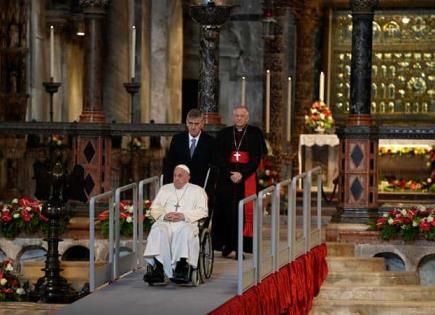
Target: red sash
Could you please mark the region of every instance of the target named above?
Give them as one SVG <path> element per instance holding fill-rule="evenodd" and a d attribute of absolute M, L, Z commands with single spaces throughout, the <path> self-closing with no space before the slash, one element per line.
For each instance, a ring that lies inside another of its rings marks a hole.
<path fill-rule="evenodd" d="M 253 203 L 251 202 L 245 205 L 244 218 L 244 228 L 243 235 L 246 237 L 253 237 Z M 255 172 L 246 178 L 245 183 L 244 192 L 245 190 L 245 197 L 256 194 L 256 176 Z M 232 151 L 230 158 L 230 163 L 234 163 L 247 164 L 249 161 L 249 153 L 244 151 Z"/>

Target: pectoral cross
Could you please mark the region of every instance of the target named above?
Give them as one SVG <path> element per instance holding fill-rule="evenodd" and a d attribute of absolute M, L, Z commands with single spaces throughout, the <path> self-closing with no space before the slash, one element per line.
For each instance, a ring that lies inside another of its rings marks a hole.
<path fill-rule="evenodd" d="M 180 208 L 181 207 L 177 201 L 177 204 L 174 205 L 175 209 L 175 212 L 178 212 L 178 208 Z"/>
<path fill-rule="evenodd" d="M 239 157 L 242 155 L 237 151 L 235 151 L 237 152 L 232 155 L 235 156 L 237 162 L 238 160 L 239 162 Z"/>

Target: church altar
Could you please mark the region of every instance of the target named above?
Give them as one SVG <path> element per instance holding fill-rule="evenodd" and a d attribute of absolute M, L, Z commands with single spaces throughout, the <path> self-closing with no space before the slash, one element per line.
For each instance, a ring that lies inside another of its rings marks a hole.
<path fill-rule="evenodd" d="M 326 168 L 326 185 L 325 185 L 327 189 L 332 189 L 334 176 L 338 174 L 337 163 L 337 159 L 338 151 L 336 147 L 339 145 L 339 140 L 336 134 L 301 134 L 299 139 L 298 152 L 298 156 L 299 174 L 301 174 L 306 170 L 313 168 L 313 162 L 317 161 L 313 158 L 313 146 L 328 146 L 328 152 Z M 305 147 L 305 152 L 302 151 L 303 147 Z"/>

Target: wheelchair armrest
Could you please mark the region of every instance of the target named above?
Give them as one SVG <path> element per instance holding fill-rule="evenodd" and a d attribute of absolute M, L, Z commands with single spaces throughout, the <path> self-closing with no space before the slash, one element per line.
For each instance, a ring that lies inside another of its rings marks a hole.
<path fill-rule="evenodd" d="M 199 230 L 203 230 L 203 229 L 208 227 L 210 219 L 209 217 L 204 217 L 206 218 L 199 219 L 197 222 Z"/>

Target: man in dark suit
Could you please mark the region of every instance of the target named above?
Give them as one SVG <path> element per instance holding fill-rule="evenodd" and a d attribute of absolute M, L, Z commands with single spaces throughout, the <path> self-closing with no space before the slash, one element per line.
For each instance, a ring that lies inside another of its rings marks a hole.
<path fill-rule="evenodd" d="M 204 187 L 206 177 L 208 168 L 213 164 L 214 150 L 215 141 L 213 137 L 203 131 L 204 121 L 201 111 L 197 109 L 192 109 L 187 113 L 186 121 L 187 131 L 174 135 L 171 142 L 169 150 L 166 156 L 163 171 L 164 176 L 163 181 L 164 184 L 171 183 L 173 179 L 173 172 L 176 165 L 183 164 L 187 165 L 189 168 L 191 173 L 190 180 L 191 183 Z"/>

